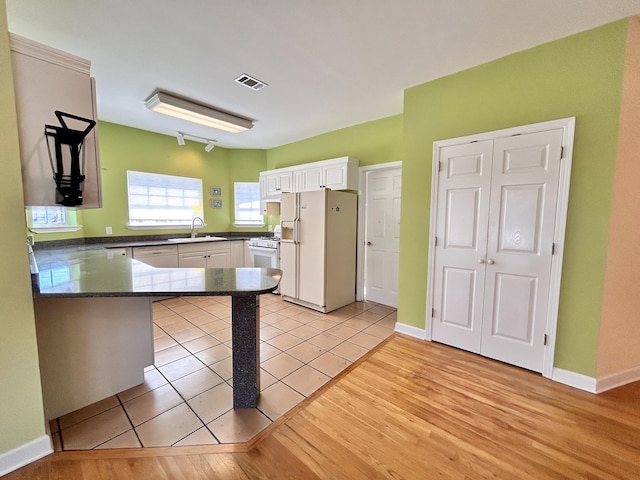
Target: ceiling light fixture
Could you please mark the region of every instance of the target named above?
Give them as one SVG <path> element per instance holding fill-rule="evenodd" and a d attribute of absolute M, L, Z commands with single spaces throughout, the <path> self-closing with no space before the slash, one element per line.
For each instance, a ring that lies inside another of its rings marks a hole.
<path fill-rule="evenodd" d="M 181 146 L 184 146 L 185 144 L 184 136 L 182 133 L 178 132 L 176 136 L 178 144 Z"/>
<path fill-rule="evenodd" d="M 205 147 L 205 151 L 208 152 L 210 152 L 215 146 L 214 142 L 213 141 L 209 141 Z"/>
<path fill-rule="evenodd" d="M 237 133 L 253 128 L 253 124 L 252 120 L 245 118 L 226 112 L 218 110 L 210 106 L 195 102 L 194 101 L 176 96 L 163 91 L 156 91 L 150 97 L 145 100 L 145 106 L 153 111 L 214 128 L 228 132 Z"/>

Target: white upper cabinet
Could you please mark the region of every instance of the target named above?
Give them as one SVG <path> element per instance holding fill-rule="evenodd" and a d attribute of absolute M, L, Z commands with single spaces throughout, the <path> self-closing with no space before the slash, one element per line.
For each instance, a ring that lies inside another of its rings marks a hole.
<path fill-rule="evenodd" d="M 302 169 L 302 187 L 301 191 L 310 191 L 325 188 L 335 190 L 357 190 L 358 186 L 358 161 L 347 157 L 342 158 L 317 162 Z"/>
<path fill-rule="evenodd" d="M 57 172 L 55 140 L 45 136 L 45 125 L 62 127 L 54 112 L 58 111 L 77 117 L 97 121 L 97 116 L 94 79 L 90 77 L 90 62 L 10 33 L 10 40 L 18 122 L 25 205 L 57 205 L 56 184 L 52 168 L 52 160 Z M 77 208 L 97 208 L 101 206 L 101 193 L 97 125 L 84 137 L 84 143 L 79 154 L 81 173 L 85 176 L 82 195 L 82 204 Z M 69 129 L 83 131 L 89 124 L 66 116 L 65 121 Z M 71 173 L 69 147 L 63 143 L 64 175 Z M 47 138 L 51 147 L 47 146 Z"/>
<path fill-rule="evenodd" d="M 310 167 L 304 168 L 301 172 L 301 191 L 310 191 L 317 190 L 322 188 L 323 180 L 323 167 L 319 166 L 315 167 Z"/>
<path fill-rule="evenodd" d="M 265 186 L 262 192 L 262 198 L 279 198 L 281 193 L 286 192 L 294 192 L 293 183 L 293 171 L 289 170 L 276 170 L 272 172 L 264 172 L 264 181 L 260 184 Z"/>
<path fill-rule="evenodd" d="M 348 157 L 341 157 L 334 159 L 320 161 L 287 168 L 270 170 L 260 173 L 261 195 L 263 201 L 279 201 L 281 192 L 296 192 L 311 191 L 326 188 L 334 190 L 358 190 L 358 160 Z"/>

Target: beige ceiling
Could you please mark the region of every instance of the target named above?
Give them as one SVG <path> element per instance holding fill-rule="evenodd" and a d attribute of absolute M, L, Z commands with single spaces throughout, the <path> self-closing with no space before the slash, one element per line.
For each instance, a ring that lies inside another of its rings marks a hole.
<path fill-rule="evenodd" d="M 640 13 L 640 0 L 7 0 L 9 31 L 90 60 L 97 83 L 99 119 L 168 135 L 181 131 L 218 140 L 220 145 L 232 148 L 270 148 L 345 127 L 402 113 L 403 89 L 556 39 L 628 16 Z M 180 121 L 146 110 L 143 101 L 158 87 L 255 119 L 254 129 L 238 134 L 230 134 Z M 253 91 L 232 81 L 244 72 L 268 84 L 262 91 Z"/>

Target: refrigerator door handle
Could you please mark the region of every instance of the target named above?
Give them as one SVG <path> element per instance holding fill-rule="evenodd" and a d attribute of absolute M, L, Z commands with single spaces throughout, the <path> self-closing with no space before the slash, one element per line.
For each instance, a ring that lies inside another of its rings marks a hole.
<path fill-rule="evenodd" d="M 300 225 L 300 193 L 296 191 L 295 196 L 295 207 L 294 230 L 294 243 L 299 245 L 300 241 L 300 237 L 299 233 Z"/>

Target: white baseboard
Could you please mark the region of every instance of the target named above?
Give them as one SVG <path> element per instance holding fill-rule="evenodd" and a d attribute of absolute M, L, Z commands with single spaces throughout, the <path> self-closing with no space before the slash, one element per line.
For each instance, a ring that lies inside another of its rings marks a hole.
<path fill-rule="evenodd" d="M 551 379 L 557 382 L 576 388 L 592 393 L 600 393 L 640 380 L 640 366 L 628 370 L 598 378 L 591 377 L 562 369 L 554 368 Z"/>
<path fill-rule="evenodd" d="M 405 334 L 422 340 L 426 340 L 426 331 L 423 329 L 408 325 L 397 322 L 394 330 L 399 333 Z"/>
<path fill-rule="evenodd" d="M 628 370 L 598 378 L 596 382 L 596 393 L 599 393 L 640 380 L 640 366 Z"/>
<path fill-rule="evenodd" d="M 592 393 L 596 393 L 596 386 L 597 382 L 595 378 L 558 368 L 553 368 L 551 379 L 557 382 L 576 388 Z"/>
<path fill-rule="evenodd" d="M 12 450 L 0 454 L 0 477 L 20 468 L 45 456 L 53 453 L 51 438 L 47 435 L 43 435 L 35 439 Z"/>

